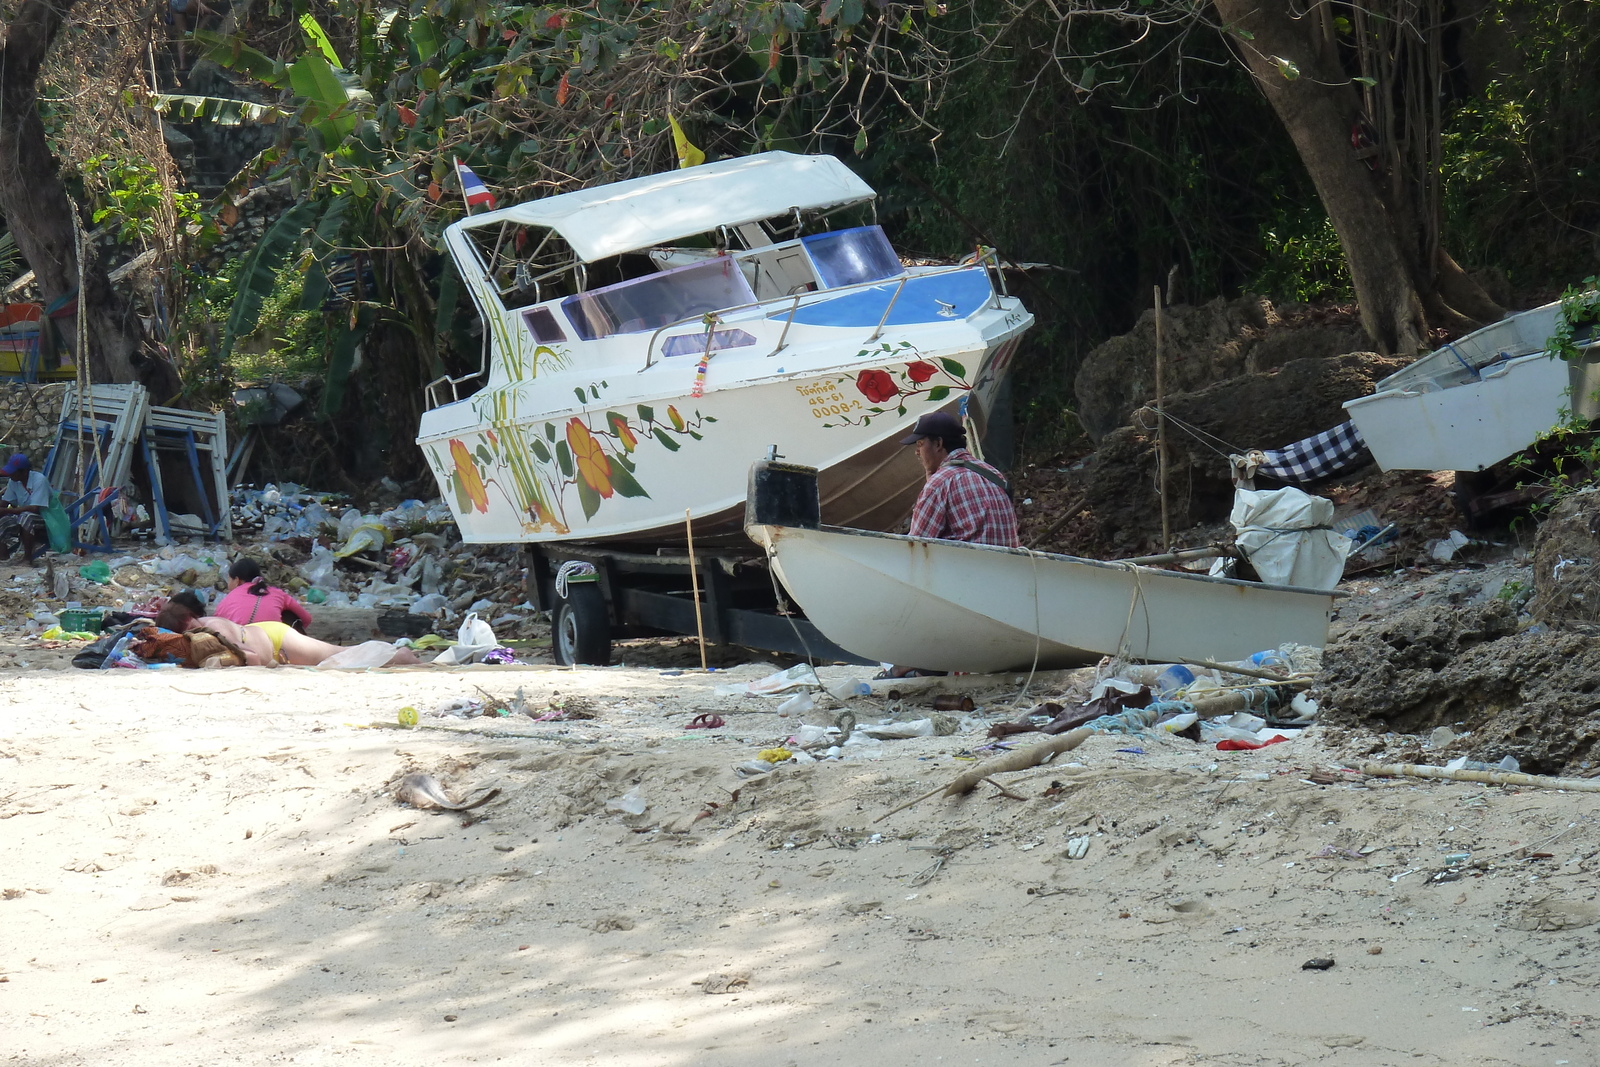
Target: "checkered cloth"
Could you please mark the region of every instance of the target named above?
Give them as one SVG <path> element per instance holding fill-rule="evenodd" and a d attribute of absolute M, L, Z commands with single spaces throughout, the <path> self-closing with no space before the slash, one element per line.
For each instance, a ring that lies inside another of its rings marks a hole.
<path fill-rule="evenodd" d="M 979 462 L 965 449 L 955 449 L 928 479 L 915 504 L 909 530 L 909 536 L 944 539 L 1020 548 L 1016 514 L 1010 498 L 997 482 L 1004 482 L 1003 476 L 991 466 Z M 992 479 L 977 471 L 979 467 L 992 474 Z"/>
<path fill-rule="evenodd" d="M 1347 421 L 1332 429 L 1294 443 L 1282 449 L 1261 450 L 1263 459 L 1255 473 L 1290 483 L 1305 484 L 1320 481 L 1370 461 L 1370 453 L 1354 422 Z"/>

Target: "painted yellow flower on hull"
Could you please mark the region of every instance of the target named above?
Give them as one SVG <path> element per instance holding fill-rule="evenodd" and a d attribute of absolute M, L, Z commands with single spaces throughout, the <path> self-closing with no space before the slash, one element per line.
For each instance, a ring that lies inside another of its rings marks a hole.
<path fill-rule="evenodd" d="M 611 479 L 611 464 L 600 444 L 586 425 L 580 419 L 574 418 L 569 421 L 566 433 L 567 441 L 572 453 L 581 479 L 602 498 L 612 497 L 614 490 Z"/>
<path fill-rule="evenodd" d="M 455 473 L 463 490 L 473 509 L 486 514 L 489 510 L 489 501 L 485 484 L 477 468 L 475 460 L 465 443 L 458 439 L 451 439 L 449 443 L 450 452 L 455 465 Z"/>

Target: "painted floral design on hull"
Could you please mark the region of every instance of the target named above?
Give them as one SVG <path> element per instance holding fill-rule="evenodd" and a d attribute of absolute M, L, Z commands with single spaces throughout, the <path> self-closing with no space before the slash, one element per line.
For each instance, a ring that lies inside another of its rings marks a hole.
<path fill-rule="evenodd" d="M 634 416 L 611 410 L 566 417 L 565 422 L 499 422 L 475 443 L 453 437 L 442 450 L 436 443 L 426 447 L 430 464 L 463 518 L 475 513 L 489 514 L 493 496 L 505 501 L 521 516 L 524 533 L 571 533 L 572 522 L 568 512 L 569 491 L 575 494 L 584 519 L 592 519 L 606 499 L 650 496 L 636 476 L 637 450 L 651 439 L 670 452 L 680 451 L 684 439 L 703 440 L 702 428 L 718 420 L 697 411 L 687 418 L 671 404 L 659 416 L 652 406 L 638 405 Z"/>

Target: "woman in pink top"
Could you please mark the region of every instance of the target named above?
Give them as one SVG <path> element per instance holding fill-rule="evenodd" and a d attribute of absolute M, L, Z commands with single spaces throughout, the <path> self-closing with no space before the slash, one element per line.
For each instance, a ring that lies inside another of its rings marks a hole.
<path fill-rule="evenodd" d="M 303 632 L 312 620 L 311 614 L 297 599 L 282 589 L 268 585 L 257 562 L 242 557 L 231 565 L 228 572 L 229 592 L 215 605 L 212 614 L 246 626 L 258 622 L 283 622 Z"/>

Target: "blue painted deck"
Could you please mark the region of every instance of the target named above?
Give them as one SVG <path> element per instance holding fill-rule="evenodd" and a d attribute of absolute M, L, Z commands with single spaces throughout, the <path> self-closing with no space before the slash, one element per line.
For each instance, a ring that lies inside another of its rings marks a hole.
<path fill-rule="evenodd" d="M 980 308 L 994 293 L 987 274 L 981 267 L 914 278 L 907 281 L 885 323 L 890 326 L 963 320 Z M 876 327 L 899 286 L 898 280 L 891 280 L 800 308 L 792 320 L 800 325 Z M 771 314 L 772 319 L 787 319 L 787 312 Z"/>

